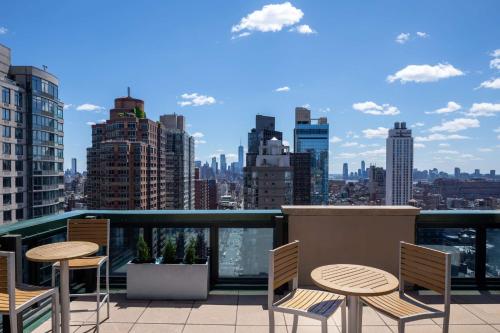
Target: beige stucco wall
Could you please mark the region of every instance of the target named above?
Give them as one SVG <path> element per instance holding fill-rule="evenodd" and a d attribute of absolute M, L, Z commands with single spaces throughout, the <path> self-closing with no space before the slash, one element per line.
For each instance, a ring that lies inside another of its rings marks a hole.
<path fill-rule="evenodd" d="M 415 216 L 419 213 L 419 209 L 409 206 L 283 206 L 282 210 L 288 219 L 288 236 L 290 241 L 300 240 L 299 275 L 299 285 L 313 285 L 309 273 L 318 266 L 329 264 L 344 263 L 368 265 L 388 271 L 397 276 L 398 269 L 399 247 L 399 241 L 403 240 L 413 243 L 415 238 Z"/>

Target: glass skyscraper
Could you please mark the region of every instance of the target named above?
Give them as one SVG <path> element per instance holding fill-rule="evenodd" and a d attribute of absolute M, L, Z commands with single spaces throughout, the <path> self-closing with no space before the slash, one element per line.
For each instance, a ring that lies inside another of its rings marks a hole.
<path fill-rule="evenodd" d="M 328 172 L 329 150 L 329 125 L 326 117 L 315 119 L 311 119 L 310 112 L 307 108 L 298 107 L 294 110 L 296 119 L 294 133 L 294 153 L 301 153 L 308 152 L 311 154 L 310 165 L 311 189 L 311 205 L 324 205 L 328 204 Z"/>

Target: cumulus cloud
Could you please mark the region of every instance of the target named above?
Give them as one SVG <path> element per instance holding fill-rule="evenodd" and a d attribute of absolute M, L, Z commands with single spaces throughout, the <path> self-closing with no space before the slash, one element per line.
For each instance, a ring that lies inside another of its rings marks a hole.
<path fill-rule="evenodd" d="M 201 132 L 196 132 L 192 134 L 192 138 L 193 137 L 197 139 L 205 137 L 203 136 L 205 135 Z"/>
<path fill-rule="evenodd" d="M 285 140 L 283 140 L 282 143 L 284 146 L 290 146 L 290 145 L 289 141 Z"/>
<path fill-rule="evenodd" d="M 482 82 L 478 88 L 498 89 L 500 89 L 500 78 L 492 78 L 492 79 Z"/>
<path fill-rule="evenodd" d="M 294 27 L 289 30 L 291 32 L 296 32 L 300 34 L 313 34 L 317 33 L 316 31 L 312 29 L 309 25 L 303 24 L 305 25 L 299 25 Z"/>
<path fill-rule="evenodd" d="M 454 150 L 438 150 L 437 152 L 438 154 L 453 155 L 458 155 L 459 153 L 458 151 Z"/>
<path fill-rule="evenodd" d="M 201 95 L 197 93 L 185 93 L 181 95 L 182 101 L 179 101 L 177 104 L 183 107 L 186 106 L 197 106 L 210 105 L 216 103 L 216 99 L 214 97 L 203 95 Z"/>
<path fill-rule="evenodd" d="M 429 34 L 425 32 L 420 32 L 420 31 L 416 33 L 417 36 L 421 38 L 425 38 L 429 37 Z"/>
<path fill-rule="evenodd" d="M 239 38 L 250 36 L 252 34 L 249 32 L 242 32 L 242 33 L 232 36 L 231 39 L 234 39 L 232 40 Z"/>
<path fill-rule="evenodd" d="M 422 122 L 417 122 L 413 124 L 412 123 L 411 128 L 423 127 L 425 124 Z"/>
<path fill-rule="evenodd" d="M 98 120 L 98 123 L 105 123 L 106 121 L 106 119 L 102 119 Z"/>
<path fill-rule="evenodd" d="M 487 117 L 494 116 L 498 113 L 500 112 L 500 103 L 473 103 L 472 107 L 470 109 L 466 114 L 468 116 L 475 117 L 479 117 L 483 116 Z"/>
<path fill-rule="evenodd" d="M 389 129 L 384 127 L 377 127 L 379 128 L 372 129 L 368 129 L 362 130 L 364 137 L 369 139 L 380 138 L 386 138 L 388 134 Z"/>
<path fill-rule="evenodd" d="M 389 104 L 387 104 L 379 105 L 374 102 L 370 101 L 365 101 L 367 102 L 355 103 L 352 105 L 353 109 L 361 112 L 366 114 L 375 115 L 398 115 L 400 112 L 398 108 Z"/>
<path fill-rule="evenodd" d="M 429 132 L 456 132 L 465 130 L 471 128 L 476 128 L 480 127 L 480 123 L 478 119 L 462 118 L 458 118 L 453 120 L 444 122 L 441 125 L 430 128 Z"/>
<path fill-rule="evenodd" d="M 414 146 L 414 148 L 419 149 L 421 149 L 426 147 L 425 144 L 419 143 L 415 143 Z"/>
<path fill-rule="evenodd" d="M 231 29 L 232 33 L 239 33 L 245 31 L 249 32 L 253 31 L 268 32 L 275 32 L 280 31 L 285 27 L 291 26 L 299 22 L 305 14 L 301 10 L 295 7 L 290 2 L 286 2 L 281 4 L 269 4 L 264 6 L 259 10 L 253 12 L 242 18 L 238 24 L 234 25 Z"/>
<path fill-rule="evenodd" d="M 478 148 L 478 151 L 483 153 L 492 152 L 493 150 L 493 149 L 485 147 L 481 148 Z"/>
<path fill-rule="evenodd" d="M 88 121 L 90 122 L 86 122 L 86 125 L 93 126 L 91 125 L 96 125 L 96 123 L 94 122 Z"/>
<path fill-rule="evenodd" d="M 446 107 L 440 108 L 434 111 L 426 112 L 424 113 L 429 114 L 442 114 L 451 113 L 457 111 L 461 109 L 461 105 L 453 101 L 449 101 Z"/>
<path fill-rule="evenodd" d="M 357 154 L 355 153 L 351 153 L 343 152 L 345 153 L 341 153 L 336 156 L 339 158 L 353 158 L 357 156 Z"/>
<path fill-rule="evenodd" d="M 287 86 L 282 86 L 284 87 L 280 87 L 276 89 L 275 88 L 275 92 L 286 92 L 290 91 L 290 88 Z"/>
<path fill-rule="evenodd" d="M 5 27 L 1 26 L 0 29 L 0 35 L 6 34 L 8 31 L 9 30 Z"/>
<path fill-rule="evenodd" d="M 441 143 L 437 146 L 442 147 L 448 147 L 451 145 L 447 143 Z"/>
<path fill-rule="evenodd" d="M 360 145 L 356 142 L 347 142 L 341 145 L 343 147 L 352 147 Z"/>
<path fill-rule="evenodd" d="M 386 150 L 385 148 L 382 148 L 378 149 L 361 152 L 360 151 L 359 156 L 364 157 L 370 157 L 385 156 Z"/>
<path fill-rule="evenodd" d="M 400 81 L 401 83 L 412 82 L 421 83 L 434 82 L 439 80 L 457 76 L 465 75 L 461 70 L 456 68 L 450 64 L 442 64 L 440 63 L 436 65 L 430 65 L 426 64 L 422 65 L 409 65 L 394 74 L 387 77 L 387 81 L 391 83 L 396 81 Z"/>
<path fill-rule="evenodd" d="M 63 110 L 67 110 L 71 108 L 72 106 L 73 108 L 73 104 L 64 104 L 63 109 Z"/>
<path fill-rule="evenodd" d="M 460 140 L 469 139 L 469 137 L 456 134 L 451 134 L 447 135 L 439 133 L 434 133 L 428 136 L 419 136 L 415 137 L 415 141 L 418 142 L 426 142 L 439 141 L 456 140 Z"/>
<path fill-rule="evenodd" d="M 105 109 L 106 108 L 97 105 L 86 103 L 84 104 L 78 105 L 76 108 L 77 111 L 88 111 L 99 112 Z"/>
<path fill-rule="evenodd" d="M 334 144 L 342 141 L 342 139 L 340 137 L 334 136 L 332 137 L 331 137 L 329 141 Z"/>
<path fill-rule="evenodd" d="M 201 140 L 195 139 L 194 143 L 196 144 L 194 145 L 205 144 L 206 144 L 206 141 L 205 140 Z"/>
<path fill-rule="evenodd" d="M 493 58 L 490 62 L 490 68 L 500 70 L 500 49 L 495 49 L 491 54 L 491 55 Z"/>
<path fill-rule="evenodd" d="M 401 33 L 396 37 L 395 41 L 400 44 L 404 44 L 408 41 L 410 37 L 410 33 Z"/>

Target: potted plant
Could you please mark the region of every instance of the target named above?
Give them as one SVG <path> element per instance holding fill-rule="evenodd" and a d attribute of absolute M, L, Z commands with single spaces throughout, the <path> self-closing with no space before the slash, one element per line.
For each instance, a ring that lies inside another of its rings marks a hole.
<path fill-rule="evenodd" d="M 141 236 L 137 244 L 137 257 L 127 264 L 127 298 L 132 299 L 192 300 L 202 300 L 207 298 L 208 294 L 209 273 L 208 266 L 208 260 L 207 256 L 201 257 L 197 255 L 199 249 L 204 247 L 204 244 L 199 244 L 198 239 L 204 240 L 199 237 L 189 239 L 187 246 L 184 246 L 184 233 L 179 233 L 175 240 L 169 237 L 165 243 L 160 258 L 152 259 L 149 253 L 149 247 Z M 178 253 L 183 253 L 184 257 L 179 258 Z"/>

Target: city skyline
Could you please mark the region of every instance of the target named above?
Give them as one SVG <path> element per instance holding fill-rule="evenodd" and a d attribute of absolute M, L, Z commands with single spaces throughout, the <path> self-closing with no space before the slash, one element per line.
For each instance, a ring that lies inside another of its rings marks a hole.
<path fill-rule="evenodd" d="M 430 1 L 413 5 L 387 1 L 385 7 L 372 4 L 352 5 L 298 1 L 277 3 L 272 8 L 269 2 L 256 1 L 227 4 L 181 3 L 117 6 L 112 2 L 103 4 L 100 12 L 92 10 L 92 5 L 54 1 L 49 4 L 6 3 L 4 13 L 18 12 L 21 6 L 26 17 L 47 16 L 54 11 L 71 11 L 79 15 L 61 15 L 60 19 L 46 22 L 44 34 L 34 35 L 34 21 L 23 22 L 10 15 L 0 14 L 0 42 L 13 50 L 13 65 L 47 65 L 62 83 L 60 97 L 65 103 L 65 169 L 71 168 L 71 157 L 77 158 L 79 166 L 85 165 L 85 148 L 90 145 L 91 129 L 87 124 L 105 119 L 114 97 L 126 95 L 126 86 L 132 86 L 133 95 L 145 100 L 149 118 L 156 119 L 162 114 L 179 113 L 189 118 L 187 130 L 197 139 L 196 158 L 204 162 L 222 153 L 226 155 L 228 165 L 237 160 L 239 140 L 243 140 L 257 113 L 273 116 L 286 141 L 292 146 L 295 107 L 309 104 L 313 117 L 327 116 L 330 124 L 330 173 L 340 174 L 344 161 L 357 168 L 362 160 L 385 168 L 385 132 L 395 121 L 406 121 L 415 136 L 415 167 L 419 169 L 437 168 L 452 174 L 454 166 L 471 173 L 477 168 L 486 173 L 500 164 L 499 89 L 500 45 L 496 44 L 500 33 L 489 27 L 500 5 L 492 1 L 470 4 L 451 2 L 437 6 Z M 268 25 L 252 21 L 255 15 L 265 15 L 279 10 L 288 19 Z M 46 47 L 56 33 L 61 48 Z M 129 24 L 136 19 L 148 21 L 148 25 Z M 127 25 L 109 16 L 111 11 Z M 202 15 L 211 12 L 210 22 Z M 463 16 L 468 18 L 467 26 L 462 24 Z M 375 49 L 377 57 L 369 56 Z M 85 24 L 90 18 L 94 25 Z M 377 23 L 377 30 L 369 28 Z"/>

